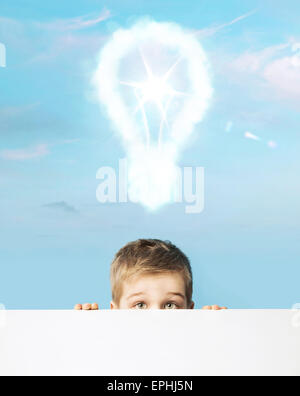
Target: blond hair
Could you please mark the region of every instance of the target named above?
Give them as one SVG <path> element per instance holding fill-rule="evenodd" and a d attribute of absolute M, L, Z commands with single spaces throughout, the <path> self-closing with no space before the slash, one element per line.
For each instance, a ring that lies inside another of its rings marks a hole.
<path fill-rule="evenodd" d="M 189 305 L 192 301 L 193 287 L 193 278 L 191 266 L 188 258 L 183 252 L 169 241 L 163 241 L 155 239 L 140 239 L 125 246 L 117 253 L 112 263 L 110 275 L 111 280 L 112 298 L 115 303 L 119 303 L 122 293 L 122 283 L 133 275 L 142 274 L 169 273 L 174 272 L 182 274 L 185 284 L 187 302 Z"/>

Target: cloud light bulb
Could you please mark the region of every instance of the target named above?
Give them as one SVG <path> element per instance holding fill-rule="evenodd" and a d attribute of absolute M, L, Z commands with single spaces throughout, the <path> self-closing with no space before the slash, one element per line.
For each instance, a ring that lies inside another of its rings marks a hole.
<path fill-rule="evenodd" d="M 112 121 L 114 128 L 121 138 L 129 160 L 128 180 L 129 184 L 129 194 L 132 201 L 137 202 L 152 210 L 157 209 L 163 205 L 171 202 L 176 185 L 177 162 L 181 151 L 193 132 L 196 124 L 202 120 L 209 106 L 213 91 L 210 80 L 208 63 L 204 50 L 194 35 L 183 30 L 179 25 L 172 23 L 160 23 L 142 20 L 129 29 L 120 29 L 116 31 L 100 53 L 99 63 L 93 79 L 100 103 L 106 108 L 108 116 Z M 149 60 L 145 57 L 142 48 L 150 43 L 163 47 L 164 51 L 177 54 L 177 60 L 160 75 L 151 69 Z M 147 76 L 146 80 L 140 80 L 133 74 L 129 82 L 120 79 L 121 64 L 123 59 L 135 50 L 140 53 Z M 169 80 L 178 72 L 177 67 L 182 62 L 186 62 L 186 76 L 177 75 L 177 79 L 189 80 L 189 88 L 187 92 L 182 92 L 174 88 Z M 151 115 L 147 114 L 147 107 L 149 103 L 155 104 L 160 114 L 160 123 L 157 140 L 153 138 L 153 131 L 151 131 Z M 132 104 L 125 100 L 121 88 L 125 86 L 132 89 L 136 103 Z M 179 111 L 171 112 L 170 109 L 174 101 L 180 97 L 182 105 Z"/>

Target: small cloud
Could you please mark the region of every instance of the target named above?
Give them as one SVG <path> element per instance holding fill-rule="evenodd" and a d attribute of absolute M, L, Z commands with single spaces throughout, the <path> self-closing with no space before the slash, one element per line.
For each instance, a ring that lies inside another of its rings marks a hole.
<path fill-rule="evenodd" d="M 264 92 L 268 92 L 272 99 L 285 99 L 291 101 L 300 100 L 300 43 L 288 41 L 288 43 L 271 46 L 260 51 L 252 52 L 246 52 L 234 59 L 229 68 L 232 78 L 245 82 L 253 84 L 252 78 L 256 78 Z"/>
<path fill-rule="evenodd" d="M 11 106 L 1 107 L 0 110 L 0 117 L 2 122 L 7 120 L 7 118 L 15 118 L 27 113 L 30 113 L 37 109 L 40 105 L 39 101 L 38 103 L 33 103 L 28 105 L 18 106 Z"/>
<path fill-rule="evenodd" d="M 202 29 L 197 31 L 195 34 L 200 36 L 201 37 L 213 36 L 213 35 L 227 27 L 231 26 L 253 15 L 258 11 L 256 10 L 252 10 L 254 11 L 249 12 L 238 17 L 227 23 Z"/>
<path fill-rule="evenodd" d="M 106 8 L 96 14 L 83 15 L 73 18 L 67 18 L 51 19 L 42 22 L 37 20 L 22 20 L 0 17 L 0 32 L 1 42 L 16 52 L 19 56 L 26 57 L 22 60 L 28 65 L 36 64 L 38 62 L 50 62 L 63 55 L 68 61 L 72 60 L 72 66 L 74 66 L 74 56 L 77 55 L 76 62 L 78 58 L 81 62 L 84 56 L 89 56 L 99 50 L 99 46 L 106 37 L 98 31 L 86 32 L 89 28 L 95 27 L 109 19 L 112 13 Z M 70 56 L 69 51 L 74 51 L 74 55 Z"/>
<path fill-rule="evenodd" d="M 283 96 L 294 99 L 300 99 L 300 56 L 296 54 L 296 55 L 280 58 L 272 62 L 268 65 L 264 71 L 264 77 L 267 82 L 279 93 Z"/>
<path fill-rule="evenodd" d="M 295 43 L 292 45 L 292 51 L 295 52 L 299 51 L 300 49 L 300 42 L 298 43 L 299 42 Z"/>
<path fill-rule="evenodd" d="M 62 202 L 56 202 L 44 205 L 43 207 L 46 208 L 61 211 L 68 213 L 78 213 L 77 209 L 75 209 L 75 208 L 64 201 L 60 201 Z"/>
<path fill-rule="evenodd" d="M 273 141 L 269 141 L 268 144 L 268 146 L 272 149 L 276 149 L 278 146 L 277 142 Z"/>
<path fill-rule="evenodd" d="M 74 31 L 83 29 L 91 27 L 96 25 L 110 18 L 111 14 L 109 10 L 104 9 L 101 14 L 93 18 L 89 16 L 82 16 L 74 18 L 68 19 L 59 19 L 46 23 L 35 23 L 38 27 L 43 29 L 56 31 L 59 32 Z"/>
<path fill-rule="evenodd" d="M 268 47 L 260 51 L 252 52 L 246 52 L 237 57 L 232 63 L 232 67 L 235 72 L 242 73 L 246 72 L 247 73 L 260 73 L 270 60 L 277 56 L 282 51 L 290 47 L 290 44 L 281 44 Z"/>
<path fill-rule="evenodd" d="M 5 160 L 16 161 L 22 161 L 34 159 L 43 157 L 49 154 L 48 148 L 48 144 L 41 144 L 31 148 L 20 149 L 10 150 L 4 150 L 0 152 L 0 158 Z"/>
<path fill-rule="evenodd" d="M 226 132 L 231 132 L 231 131 L 233 127 L 233 123 L 234 122 L 230 121 L 226 124 Z"/>
<path fill-rule="evenodd" d="M 259 141 L 261 140 L 259 137 L 250 132 L 246 132 L 245 134 L 245 138 L 252 140 Z"/>

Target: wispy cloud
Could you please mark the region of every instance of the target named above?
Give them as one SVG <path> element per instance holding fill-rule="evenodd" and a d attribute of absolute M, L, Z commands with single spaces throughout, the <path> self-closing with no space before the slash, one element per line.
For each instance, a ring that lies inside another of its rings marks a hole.
<path fill-rule="evenodd" d="M 300 102 L 300 56 L 295 55 L 281 58 L 274 61 L 267 65 L 263 72 L 263 76 L 266 82 L 279 94 L 283 97 L 294 99 Z"/>
<path fill-rule="evenodd" d="M 211 36 L 222 30 L 227 27 L 231 26 L 253 15 L 257 12 L 257 9 L 255 9 L 248 13 L 242 15 L 238 17 L 227 23 L 226 23 L 219 25 L 213 26 L 196 31 L 195 34 L 199 36 L 200 37 L 204 37 Z"/>
<path fill-rule="evenodd" d="M 50 144 L 65 144 L 75 142 L 80 129 L 75 123 L 64 115 L 47 108 L 45 103 L 29 103 L 16 106 L 0 106 L 0 141 L 2 141 L 0 149 L 4 149 L 11 148 L 3 146 L 5 140 L 10 136 L 17 142 L 18 136 L 26 137 L 26 142 L 23 146 L 32 148 L 38 143 L 52 142 Z M 66 131 L 63 138 L 61 131 Z M 43 136 L 43 141 L 41 141 L 41 136 Z M 12 148 L 19 148 L 18 146 Z"/>
<path fill-rule="evenodd" d="M 21 106 L 10 106 L 0 107 L 0 118 L 2 125 L 3 123 L 3 119 L 6 118 L 13 118 L 35 110 L 39 107 L 40 103 L 31 103 L 33 104 L 28 104 Z"/>
<path fill-rule="evenodd" d="M 6 46 L 8 45 L 13 46 L 19 48 L 27 47 L 29 43 L 25 35 L 25 27 L 23 23 L 18 20 L 12 18 L 8 18 L 0 16 L 0 34 L 1 40 Z"/>
<path fill-rule="evenodd" d="M 98 31 L 85 32 L 90 28 L 94 27 L 110 18 L 112 13 L 106 8 L 98 14 L 79 16 L 75 18 L 63 18 L 54 20 L 42 21 L 31 20 L 23 21 L 16 19 L 0 17 L 0 36 L 4 44 L 12 50 L 17 50 L 16 53 L 20 56 L 26 56 L 26 64 L 32 64 L 40 62 L 51 61 L 62 55 L 67 59 L 72 59 L 73 63 L 76 55 L 81 61 L 86 53 L 90 54 L 99 48 L 103 34 Z M 74 51 L 71 58 L 69 51 Z"/>
<path fill-rule="evenodd" d="M 62 201 L 60 202 L 56 202 L 44 205 L 42 206 L 45 208 L 51 209 L 54 210 L 62 211 L 67 213 L 71 213 L 76 214 L 74 213 L 79 213 L 77 209 L 76 209 L 71 205 L 65 202 L 66 201 Z"/>
<path fill-rule="evenodd" d="M 265 93 L 269 92 L 273 98 L 280 99 L 300 100 L 300 54 L 295 43 L 291 41 L 287 43 L 271 46 L 259 51 L 253 52 L 248 51 L 238 56 L 230 63 L 229 72 L 233 78 L 244 82 L 251 81 L 251 77 L 255 77 Z"/>
<path fill-rule="evenodd" d="M 248 139 L 258 141 L 262 140 L 257 136 L 252 133 L 247 131 L 246 133 L 245 131 L 245 138 Z"/>
<path fill-rule="evenodd" d="M 4 160 L 15 161 L 23 161 L 40 158 L 45 156 L 49 154 L 48 145 L 46 144 L 40 144 L 34 147 L 30 148 L 29 148 L 10 150 L 4 150 L 0 152 L 0 158 Z"/>
<path fill-rule="evenodd" d="M 243 72 L 254 73 L 259 72 L 273 58 L 279 55 L 280 52 L 290 47 L 290 44 L 284 43 L 286 44 L 282 44 L 271 46 L 259 51 L 247 51 L 235 58 L 231 64 L 231 66 L 235 71 L 239 73 Z"/>
<path fill-rule="evenodd" d="M 35 24 L 38 28 L 49 30 L 53 30 L 57 32 L 61 32 L 74 31 L 92 27 L 110 18 L 111 14 L 109 10 L 104 9 L 100 15 L 93 17 L 90 15 L 80 16 L 75 18 L 67 19 L 59 19 L 45 23 L 37 22 Z"/>

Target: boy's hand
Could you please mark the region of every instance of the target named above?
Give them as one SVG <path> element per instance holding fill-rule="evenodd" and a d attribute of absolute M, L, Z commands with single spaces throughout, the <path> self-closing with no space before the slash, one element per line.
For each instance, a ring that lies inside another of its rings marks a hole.
<path fill-rule="evenodd" d="M 203 310 L 227 310 L 227 308 L 225 307 L 219 307 L 218 305 L 214 305 L 212 306 L 205 306 L 204 305 Z"/>
<path fill-rule="evenodd" d="M 77 310 L 83 310 L 87 311 L 92 310 L 99 310 L 99 307 L 97 303 L 90 304 L 88 303 L 86 304 L 79 304 L 75 305 L 74 309 Z"/>

